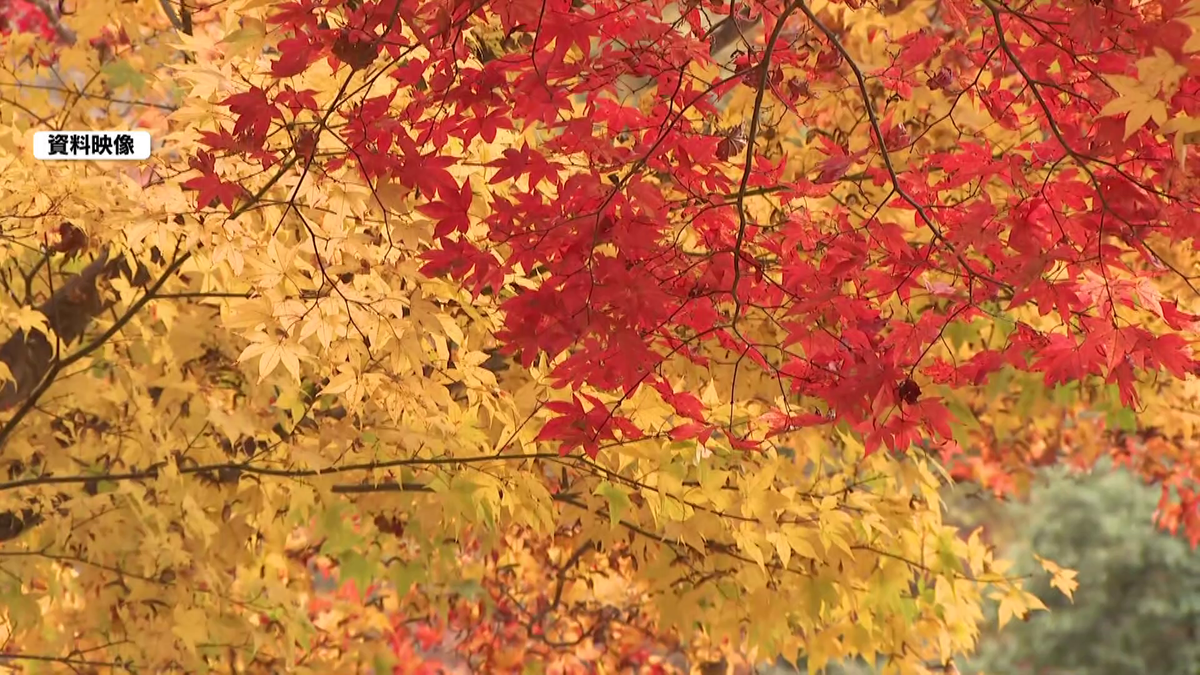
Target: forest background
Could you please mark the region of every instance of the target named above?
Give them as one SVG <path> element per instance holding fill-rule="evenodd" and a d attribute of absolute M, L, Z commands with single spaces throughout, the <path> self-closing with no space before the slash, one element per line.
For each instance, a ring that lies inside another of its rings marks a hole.
<path fill-rule="evenodd" d="M 780 654 L 807 667 L 890 672 L 1195 672 L 1195 545 L 1200 539 L 1195 433 L 1196 209 L 1197 4 L 1178 2 L 822 1 L 719 3 L 402 0 L 0 2 L 0 306 L 8 333 L 1 349 L 0 654 L 18 672 L 743 672 Z M 36 162 L 28 148 L 33 130 L 150 129 L 158 147 L 144 163 Z"/>

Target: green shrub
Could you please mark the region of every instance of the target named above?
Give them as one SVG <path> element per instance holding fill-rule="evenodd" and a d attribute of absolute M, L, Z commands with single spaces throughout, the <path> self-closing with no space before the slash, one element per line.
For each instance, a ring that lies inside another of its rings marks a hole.
<path fill-rule="evenodd" d="M 1150 524 L 1160 493 L 1122 470 L 1099 470 L 1088 475 L 1073 475 L 1057 469 L 1044 475 L 1025 503 L 1010 504 L 1002 511 L 1015 536 L 1008 553 L 1021 563 L 1015 573 L 1033 574 L 1037 580 L 1030 585 L 1051 611 L 1035 613 L 1027 622 L 1016 622 L 984 640 L 979 657 L 962 669 L 964 674 L 982 672 L 992 675 L 1198 675 L 1200 666 L 1200 552 L 1193 551 L 1185 541 L 1157 530 Z M 1074 604 L 1051 586 L 1030 554 L 1034 553 L 1079 572 Z"/>

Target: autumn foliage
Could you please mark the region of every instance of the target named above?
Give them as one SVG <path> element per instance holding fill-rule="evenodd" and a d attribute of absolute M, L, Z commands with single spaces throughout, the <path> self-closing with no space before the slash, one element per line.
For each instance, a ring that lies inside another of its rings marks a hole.
<path fill-rule="evenodd" d="M 47 40 L 54 40 L 56 36 L 50 20 L 42 10 L 35 4 L 21 0 L 6 0 L 0 7 L 0 32 L 6 35 L 17 33 L 34 33 Z"/>
<path fill-rule="evenodd" d="M 1168 1 L 761 0 L 748 3 L 603 0 L 239 0 L 213 5 L 95 0 L 72 10 L 38 5 L 57 40 L 11 29 L 0 49 L 0 308 L 10 333 L 0 350 L 0 456 L 9 476 L 0 486 L 0 637 L 15 663 L 170 672 L 237 668 L 320 672 L 357 667 L 410 672 L 425 660 L 499 673 L 536 659 L 563 668 L 666 669 L 676 651 L 692 665 L 706 646 L 761 656 L 802 652 L 812 668 L 845 656 L 883 657 L 892 673 L 927 673 L 975 647 L 985 597 L 999 602 L 1001 623 L 1040 607 L 981 537 L 943 524 L 940 493 L 948 474 L 1010 491 L 1037 461 L 1089 465 L 1106 445 L 1060 441 L 1063 428 L 1157 427 L 1173 451 L 1141 444 L 1134 467 L 1164 487 L 1163 524 L 1200 539 L 1195 433 L 1197 170 L 1200 4 Z M 35 161 L 28 149 L 33 130 L 148 127 L 161 145 L 143 165 Z M 1070 593 L 1069 573 L 1047 561 L 1045 568 Z"/>

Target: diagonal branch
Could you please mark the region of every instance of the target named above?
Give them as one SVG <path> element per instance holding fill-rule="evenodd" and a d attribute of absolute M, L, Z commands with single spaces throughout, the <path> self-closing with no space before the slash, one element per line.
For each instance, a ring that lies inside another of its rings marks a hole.
<path fill-rule="evenodd" d="M 18 331 L 0 349 L 0 360 L 12 371 L 14 381 L 6 383 L 0 391 L 0 411 L 6 411 L 21 402 L 20 407 L 0 430 L 0 450 L 4 446 L 18 425 L 33 408 L 61 371 L 86 357 L 104 345 L 136 315 L 178 271 L 190 257 L 189 251 L 178 255 L 138 300 L 104 332 L 66 357 L 61 359 L 45 334 Z M 60 344 L 68 343 L 81 337 L 93 320 L 112 304 L 101 298 L 96 282 L 122 274 L 128 275 L 133 285 L 144 285 L 149 282 L 149 271 L 140 264 L 137 270 L 129 270 L 123 259 L 110 260 L 107 249 L 100 256 L 55 293 L 38 309 L 45 315 Z"/>
<path fill-rule="evenodd" d="M 49 326 L 62 342 L 69 343 L 79 338 L 93 319 L 106 308 L 101 300 L 96 285 L 98 280 L 114 276 L 118 263 L 110 260 L 107 248 L 90 264 L 72 278 L 38 308 L 47 318 Z M 8 410 L 28 397 L 50 370 L 54 357 L 54 346 L 44 333 L 18 330 L 0 347 L 0 362 L 7 366 L 14 379 L 0 387 L 0 411 Z"/>
<path fill-rule="evenodd" d="M 894 192 L 914 209 L 919 219 L 932 234 L 933 238 L 950 252 L 963 267 L 965 272 L 971 277 L 989 282 L 999 288 L 1011 291 L 1012 285 L 975 269 L 958 249 L 947 239 L 942 231 L 929 215 L 926 209 L 901 185 L 898 174 L 884 140 L 884 134 L 876 111 L 872 102 L 865 74 L 838 37 L 825 23 L 820 20 L 804 0 L 798 0 L 799 7 L 812 24 L 818 28 L 851 69 L 861 96 L 866 113 Z"/>

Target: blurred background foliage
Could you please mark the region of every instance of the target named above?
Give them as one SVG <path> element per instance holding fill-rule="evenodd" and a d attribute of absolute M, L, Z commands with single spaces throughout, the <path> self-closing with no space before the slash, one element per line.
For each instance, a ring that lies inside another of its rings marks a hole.
<path fill-rule="evenodd" d="M 1159 530 L 1151 524 L 1162 488 L 1148 486 L 1125 470 L 1103 465 L 1086 474 L 1058 468 L 1043 469 L 1025 500 L 999 500 L 966 485 L 956 486 L 948 496 L 949 516 L 967 531 L 982 526 L 988 538 L 1018 564 L 1013 573 L 1031 576 L 1029 589 L 1037 593 L 1051 611 L 1034 613 L 1027 622 L 1012 622 L 1001 632 L 992 627 L 982 639 L 978 656 L 969 662 L 956 664 L 961 675 L 1200 675 L 1200 555 L 1184 539 Z M 1050 586 L 1048 577 L 1033 558 L 1034 553 L 1078 572 L 1079 587 L 1073 603 Z M 873 675 L 880 670 L 865 663 L 847 663 L 826 669 L 827 675 Z M 803 658 L 794 666 L 781 661 L 758 668 L 765 675 L 808 673 Z"/>

